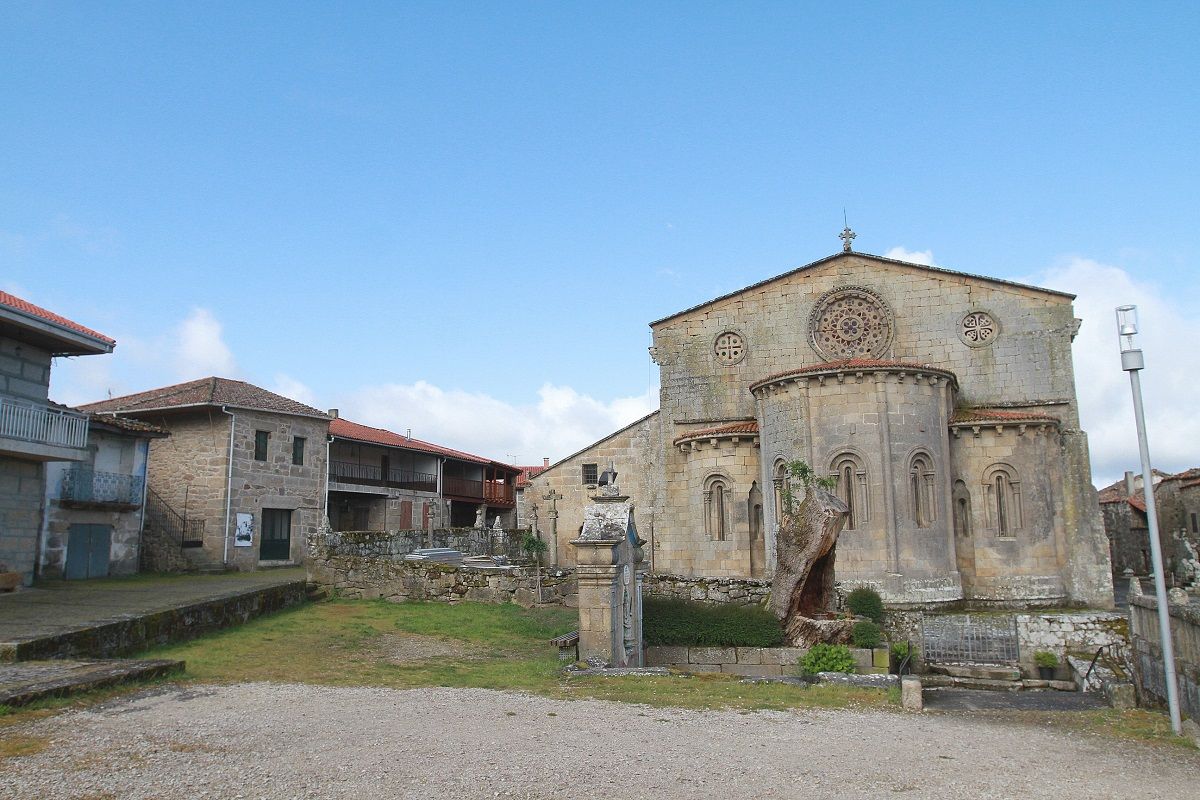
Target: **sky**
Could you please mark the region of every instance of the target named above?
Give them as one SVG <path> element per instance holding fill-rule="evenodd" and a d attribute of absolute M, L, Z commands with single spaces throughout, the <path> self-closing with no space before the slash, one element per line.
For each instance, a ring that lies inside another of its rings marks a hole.
<path fill-rule="evenodd" d="M 1200 6 L 1194 3 L 366 3 L 58 3 L 13 1 L 0 5 L 0 287 L 118 339 L 114 355 L 56 361 L 51 397 L 75 404 L 213 374 L 241 378 L 350 418 L 517 464 L 557 460 L 657 406 L 657 371 L 648 358 L 649 321 L 837 252 L 844 210 L 860 250 L 1071 291 L 1084 324 L 1074 347 L 1082 420 L 1090 436 L 1095 481 L 1104 485 L 1138 463 L 1127 376 L 1119 369 L 1112 308 L 1139 303 L 1147 362 L 1143 377 L 1154 466 L 1173 471 L 1200 464 L 1199 374 L 1200 178 Z"/>

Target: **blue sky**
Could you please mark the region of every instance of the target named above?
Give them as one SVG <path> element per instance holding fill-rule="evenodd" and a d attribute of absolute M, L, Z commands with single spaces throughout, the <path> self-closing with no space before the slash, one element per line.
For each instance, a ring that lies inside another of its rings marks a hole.
<path fill-rule="evenodd" d="M 648 321 L 832 253 L 846 208 L 860 251 L 903 254 L 969 272 L 1046 283 L 1081 294 L 1077 312 L 1106 337 L 1077 344 L 1082 399 L 1100 481 L 1137 462 L 1135 442 L 1121 440 L 1128 401 L 1108 332 L 1112 305 L 1130 296 L 1147 306 L 1148 399 L 1168 470 L 1200 463 L 1191 379 L 1200 252 L 1199 12 L 1195 4 L 1011 3 L 478 4 L 7 3 L 0 13 L 0 286 L 118 338 L 116 355 L 56 364 L 54 396 L 77 403 L 218 371 L 419 436 L 524 464 L 561 456 L 651 407 Z"/>

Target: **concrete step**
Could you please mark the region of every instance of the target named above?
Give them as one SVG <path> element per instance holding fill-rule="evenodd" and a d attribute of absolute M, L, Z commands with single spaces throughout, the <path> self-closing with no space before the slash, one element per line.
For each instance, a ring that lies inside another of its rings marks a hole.
<path fill-rule="evenodd" d="M 929 664 L 929 669 L 936 673 L 962 678 L 1001 681 L 1021 681 L 1021 671 L 1014 666 L 993 664 Z"/>
<path fill-rule="evenodd" d="M 932 688 L 964 688 L 994 691 L 1019 691 L 1023 689 L 1023 684 L 1019 681 L 998 680 L 981 678 L 960 677 L 936 673 L 920 675 L 922 686 Z"/>

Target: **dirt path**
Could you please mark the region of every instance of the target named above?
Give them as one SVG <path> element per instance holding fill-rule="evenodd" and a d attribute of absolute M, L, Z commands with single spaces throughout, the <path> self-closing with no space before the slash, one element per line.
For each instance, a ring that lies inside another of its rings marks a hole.
<path fill-rule="evenodd" d="M 563 701 L 483 690 L 332 688 L 294 685 L 247 685 L 175 688 L 7 729 L 2 736 L 44 737 L 51 743 L 41 753 L 0 760 L 0 798 L 271 798 L 584 798 L 881 798 L 1107 798 L 1127 796 L 1193 797 L 1200 768 L 1200 751 L 1124 745 L 1106 738 L 954 716 L 818 711 L 740 713 L 669 710 L 594 701 Z"/>

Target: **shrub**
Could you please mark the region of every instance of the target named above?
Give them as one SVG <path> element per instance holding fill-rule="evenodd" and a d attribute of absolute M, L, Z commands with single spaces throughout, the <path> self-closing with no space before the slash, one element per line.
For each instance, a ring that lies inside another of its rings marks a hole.
<path fill-rule="evenodd" d="M 765 609 L 755 606 L 713 605 L 670 599 L 646 598 L 643 602 L 643 636 L 645 645 L 773 647 L 782 645 L 784 640 L 783 630 L 778 619 Z"/>
<path fill-rule="evenodd" d="M 1059 663 L 1059 659 L 1055 653 L 1048 651 L 1036 651 L 1034 654 L 1034 662 L 1037 667 L 1052 668 L 1056 668 Z"/>
<path fill-rule="evenodd" d="M 910 643 L 906 641 L 904 642 L 896 642 L 891 645 L 890 650 L 891 657 L 898 663 L 910 656 L 912 648 Z"/>
<path fill-rule="evenodd" d="M 875 590 L 868 587 L 859 587 L 850 592 L 846 599 L 847 608 L 855 615 L 865 617 L 877 623 L 883 622 L 883 605 L 880 595 Z"/>
<path fill-rule="evenodd" d="M 861 620 L 855 623 L 851 631 L 851 640 L 855 647 L 862 648 L 874 648 L 878 646 L 882 639 L 882 631 L 879 625 L 869 620 Z"/>
<path fill-rule="evenodd" d="M 523 533 L 521 541 L 521 548 L 532 560 L 538 561 L 540 555 L 548 549 L 547 543 L 531 531 L 527 531 Z"/>
<path fill-rule="evenodd" d="M 800 663 L 800 671 L 802 675 L 809 676 L 815 675 L 821 672 L 831 672 L 854 673 L 856 669 L 856 665 L 848 647 L 843 645 L 816 644 L 805 654 Z"/>

